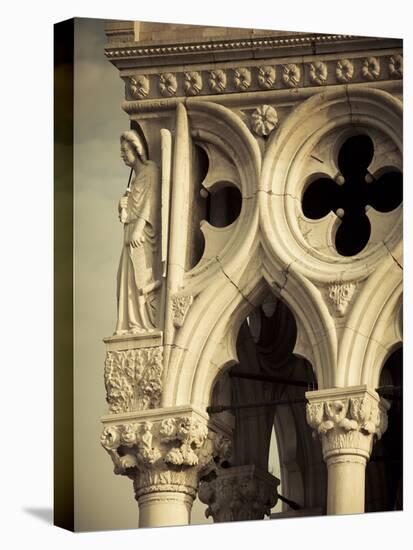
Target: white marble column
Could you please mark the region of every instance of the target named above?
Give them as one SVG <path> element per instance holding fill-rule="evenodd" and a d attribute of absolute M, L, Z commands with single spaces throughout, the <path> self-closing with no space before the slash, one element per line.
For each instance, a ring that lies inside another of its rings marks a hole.
<path fill-rule="evenodd" d="M 110 455 L 115 466 L 114 473 L 128 476 L 133 482 L 135 497 L 139 506 L 139 527 L 153 527 L 189 524 L 192 505 L 198 489 L 199 478 L 217 467 L 221 460 L 227 459 L 231 451 L 230 440 L 220 432 L 209 427 L 205 416 L 189 407 L 173 407 L 166 409 L 155 409 L 120 415 L 109 415 L 103 419 L 104 428 L 100 442 Z"/>
<path fill-rule="evenodd" d="M 206 511 L 206 517 L 212 516 L 215 523 L 222 522 L 264 519 L 264 515 L 268 515 L 277 502 L 278 498 L 277 490 L 280 480 L 270 474 L 266 471 L 254 465 L 236 466 L 225 469 L 218 469 L 216 478 L 208 482 L 202 481 L 199 488 L 199 499 L 209 506 Z"/>
<path fill-rule="evenodd" d="M 364 512 L 365 498 L 365 470 L 366 464 L 370 457 L 375 438 L 380 438 L 387 428 L 387 412 L 389 405 L 385 400 L 380 398 L 376 392 L 363 385 L 344 388 L 338 388 L 307 392 L 306 397 L 309 402 L 307 406 L 307 422 L 321 440 L 323 455 L 328 471 L 327 514 L 348 514 Z"/>

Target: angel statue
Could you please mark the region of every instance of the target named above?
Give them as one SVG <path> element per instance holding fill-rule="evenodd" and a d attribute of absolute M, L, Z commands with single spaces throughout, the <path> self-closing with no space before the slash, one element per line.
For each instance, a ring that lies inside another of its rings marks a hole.
<path fill-rule="evenodd" d="M 158 226 L 159 210 L 159 176 L 156 164 L 147 158 L 145 148 L 138 134 L 134 130 L 123 132 L 120 138 L 121 148 L 121 157 L 125 164 L 131 168 L 131 180 L 125 193 L 119 201 L 119 218 L 124 227 L 123 249 L 121 255 L 117 277 L 117 293 L 118 315 L 115 334 L 134 333 L 143 333 L 156 329 L 157 297 L 156 289 L 160 286 L 157 265 L 157 242 L 160 231 Z"/>

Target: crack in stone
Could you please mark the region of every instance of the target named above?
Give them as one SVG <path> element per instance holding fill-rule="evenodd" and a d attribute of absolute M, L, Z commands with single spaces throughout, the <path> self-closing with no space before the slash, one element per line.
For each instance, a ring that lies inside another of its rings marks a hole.
<path fill-rule="evenodd" d="M 349 93 L 349 88 L 347 83 L 345 86 L 345 92 L 347 100 L 349 106 L 350 116 L 350 124 L 353 125 L 353 115 L 351 101 Z"/>
<path fill-rule="evenodd" d="M 253 308 L 255 307 L 248 299 L 237 285 L 228 275 L 225 271 L 222 265 L 218 256 L 215 257 L 215 258 L 220 267 L 221 270 L 224 275 L 237 290 L 241 295 L 244 300 Z"/>
<path fill-rule="evenodd" d="M 290 193 L 276 193 L 271 190 L 258 189 L 256 193 L 261 192 L 263 192 L 271 196 L 278 197 L 289 197 L 293 199 L 293 200 L 300 201 L 300 199 Z"/>
<path fill-rule="evenodd" d="M 354 328 L 347 325 L 343 325 L 345 326 L 343 328 L 347 329 L 361 336 L 367 340 L 370 341 L 374 342 L 384 349 L 387 350 L 387 347 L 380 342 L 380 341 L 375 339 L 370 336 L 368 336 L 365 334 Z"/>
<path fill-rule="evenodd" d="M 273 286 L 277 287 L 277 288 L 281 295 L 281 293 L 287 284 L 289 272 L 291 267 L 293 263 L 297 261 L 297 259 L 294 259 L 288 264 L 286 268 L 282 269 L 280 273 L 285 278 L 284 282 L 280 285 L 276 281 L 272 281 Z"/>
<path fill-rule="evenodd" d="M 167 343 L 169 344 L 164 344 L 163 348 L 164 347 L 175 348 L 185 352 L 189 351 L 189 348 L 182 347 L 174 343 Z"/>
<path fill-rule="evenodd" d="M 403 267 L 394 256 L 387 245 L 385 241 L 383 241 L 383 244 L 386 249 L 391 257 L 399 268 L 403 271 L 404 269 Z"/>

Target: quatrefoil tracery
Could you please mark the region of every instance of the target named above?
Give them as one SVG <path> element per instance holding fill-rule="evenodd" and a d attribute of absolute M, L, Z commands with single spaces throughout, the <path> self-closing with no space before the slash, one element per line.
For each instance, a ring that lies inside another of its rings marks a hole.
<path fill-rule="evenodd" d="M 391 212 L 402 203 L 402 174 L 389 167 L 374 175 L 367 171 L 374 157 L 374 146 L 370 137 L 366 135 L 357 135 L 348 138 L 340 148 L 337 160 L 338 173 L 334 181 L 328 176 L 315 178 L 307 187 L 302 197 L 302 209 L 305 216 L 314 220 L 321 219 L 332 211 L 341 219 L 335 235 L 335 246 L 338 253 L 344 256 L 352 256 L 362 251 L 369 241 L 371 230 L 371 225 L 366 212 L 370 207 L 381 213 Z"/>

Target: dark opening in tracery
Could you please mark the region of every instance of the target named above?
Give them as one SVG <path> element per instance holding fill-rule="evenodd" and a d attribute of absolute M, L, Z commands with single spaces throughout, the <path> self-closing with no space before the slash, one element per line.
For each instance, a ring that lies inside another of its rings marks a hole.
<path fill-rule="evenodd" d="M 374 146 L 370 137 L 364 134 L 350 137 L 344 142 L 339 151 L 337 162 L 339 172 L 334 180 L 328 176 L 318 177 L 310 183 L 304 193 L 302 201 L 303 214 L 310 219 L 319 219 L 325 216 L 332 210 L 341 220 L 335 236 L 335 246 L 338 253 L 344 256 L 352 256 L 362 251 L 368 243 L 371 232 L 371 225 L 366 213 L 366 207 L 370 206 L 380 212 L 390 212 L 399 206 L 402 201 L 402 174 L 391 168 L 384 170 L 377 178 L 368 171 L 374 155 Z"/>

